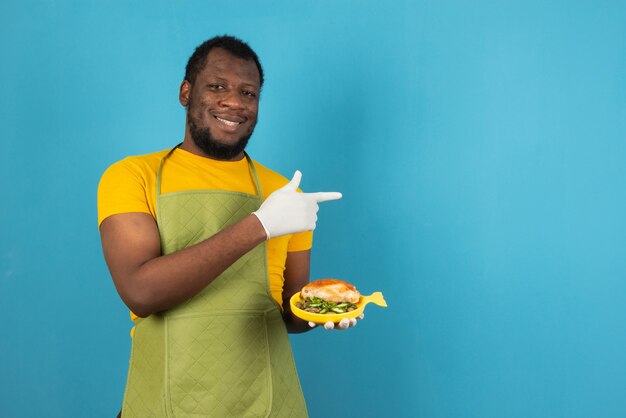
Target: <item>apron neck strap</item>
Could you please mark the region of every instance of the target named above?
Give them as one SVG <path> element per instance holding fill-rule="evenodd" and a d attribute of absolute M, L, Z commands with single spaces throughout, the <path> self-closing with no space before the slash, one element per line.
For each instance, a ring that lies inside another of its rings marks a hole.
<path fill-rule="evenodd" d="M 161 190 L 162 170 L 163 166 L 166 158 L 167 158 L 178 148 L 183 144 L 179 143 L 168 152 L 165 156 L 161 158 L 157 172 L 156 181 L 156 191 L 157 199 L 161 194 Z"/>
<path fill-rule="evenodd" d="M 248 163 L 248 165 L 255 188 L 257 194 L 261 199 L 263 196 L 261 186 L 258 177 L 255 166 L 252 160 L 244 150 L 244 155 Z M 179 143 L 168 152 L 160 161 L 156 177 L 156 192 L 158 198 L 161 194 L 162 170 L 165 160 L 178 148 L 183 144 Z"/>
<path fill-rule="evenodd" d="M 247 159 L 249 170 L 250 168 L 251 174 L 252 180 L 253 180 L 256 191 L 257 196 L 263 199 L 263 195 L 262 190 L 255 166 L 252 160 L 248 154 L 244 151 L 245 158 Z"/>

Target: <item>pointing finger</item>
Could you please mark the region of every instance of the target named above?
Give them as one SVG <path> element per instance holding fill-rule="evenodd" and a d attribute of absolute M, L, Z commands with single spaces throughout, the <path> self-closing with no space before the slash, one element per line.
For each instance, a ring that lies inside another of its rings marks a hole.
<path fill-rule="evenodd" d="M 338 192 L 318 192 L 316 193 L 307 193 L 307 195 L 314 199 L 317 202 L 323 202 L 331 200 L 337 200 L 342 198 L 342 194 Z"/>
<path fill-rule="evenodd" d="M 302 173 L 298 170 L 296 170 L 293 177 L 290 181 L 286 186 L 287 187 L 295 191 L 299 186 L 301 181 Z"/>

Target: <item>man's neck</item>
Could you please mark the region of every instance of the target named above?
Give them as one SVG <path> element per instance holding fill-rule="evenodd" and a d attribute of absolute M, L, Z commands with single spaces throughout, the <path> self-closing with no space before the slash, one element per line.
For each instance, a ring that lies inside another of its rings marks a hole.
<path fill-rule="evenodd" d="M 220 159 L 206 154 L 202 149 L 197 146 L 193 140 L 187 134 L 179 148 L 199 156 L 210 159 L 220 161 L 229 161 L 233 162 L 242 160 L 245 156 L 245 153 L 243 151 L 236 156 L 230 159 Z"/>

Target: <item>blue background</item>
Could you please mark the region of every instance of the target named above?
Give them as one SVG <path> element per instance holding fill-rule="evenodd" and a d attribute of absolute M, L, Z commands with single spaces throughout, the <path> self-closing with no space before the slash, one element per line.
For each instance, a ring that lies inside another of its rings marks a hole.
<path fill-rule="evenodd" d="M 322 204 L 313 257 L 312 277 L 336 276 L 355 282 L 364 293 L 383 290 L 390 308 L 369 307 L 358 327 L 341 333 L 318 330 L 291 338 L 311 416 L 438 418 L 626 417 L 626 196 L 626 4 L 622 1 L 344 1 L 196 1 L 106 2 L 59 0 L 34 2 L 3 2 L 0 6 L 0 116 L 0 186 L 0 415 L 4 417 L 113 417 L 121 404 L 130 345 L 128 312 L 116 293 L 102 257 L 96 223 L 96 187 L 104 168 L 127 155 L 151 152 L 176 144 L 183 136 L 184 110 L 176 100 L 186 61 L 197 44 L 216 34 L 230 33 L 247 40 L 260 56 L 267 75 L 258 126 L 248 151 L 258 160 L 287 176 L 302 169 L 304 190 L 342 190 L 344 200 Z"/>

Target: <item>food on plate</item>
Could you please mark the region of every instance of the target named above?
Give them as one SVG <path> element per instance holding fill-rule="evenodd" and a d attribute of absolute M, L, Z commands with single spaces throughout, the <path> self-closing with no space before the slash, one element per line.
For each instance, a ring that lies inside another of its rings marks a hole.
<path fill-rule="evenodd" d="M 312 282 L 303 287 L 300 294 L 302 300 L 296 303 L 297 307 L 308 312 L 320 314 L 339 314 L 349 312 L 355 310 L 360 299 L 361 295 L 352 284 L 341 280 L 333 279 L 321 279 Z"/>
<path fill-rule="evenodd" d="M 360 294 L 352 284 L 341 280 L 333 279 L 321 279 L 312 282 L 303 287 L 301 291 L 301 298 L 319 298 L 331 302 L 344 302 L 357 303 L 361 296 Z"/>

